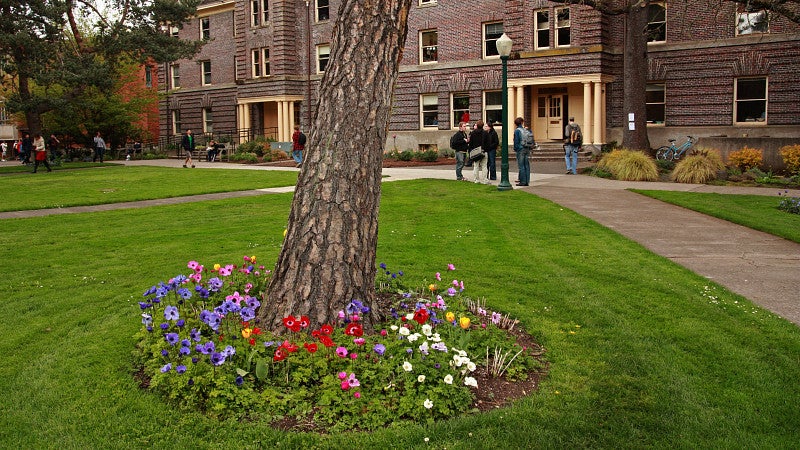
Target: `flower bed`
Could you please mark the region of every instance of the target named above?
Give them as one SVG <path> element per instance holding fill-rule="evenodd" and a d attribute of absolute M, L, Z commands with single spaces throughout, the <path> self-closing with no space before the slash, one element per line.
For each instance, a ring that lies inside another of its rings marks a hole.
<path fill-rule="evenodd" d="M 189 262 L 190 276 L 181 275 L 147 289 L 140 304 L 142 328 L 137 334 L 136 365 L 141 384 L 181 407 L 197 409 L 215 417 L 273 421 L 279 427 L 306 430 L 371 430 L 402 421 L 430 421 L 499 405 L 511 398 L 531 393 L 542 368 L 541 349 L 519 330 L 517 322 L 463 295 L 464 281 L 454 280 L 445 287 L 438 272 L 422 293 L 410 291 L 402 285 L 402 272 L 391 273 L 382 263 L 379 294 L 397 301 L 384 315 L 387 321 L 373 331 L 366 330 L 359 320 L 370 308 L 358 300 L 352 300 L 333 322 L 312 328 L 308 317 L 291 315 L 283 319 L 284 330 L 261 330 L 256 319 L 271 273 L 256 264 L 256 257 L 245 257 L 243 266 L 227 265 L 207 269 L 196 261 Z"/>

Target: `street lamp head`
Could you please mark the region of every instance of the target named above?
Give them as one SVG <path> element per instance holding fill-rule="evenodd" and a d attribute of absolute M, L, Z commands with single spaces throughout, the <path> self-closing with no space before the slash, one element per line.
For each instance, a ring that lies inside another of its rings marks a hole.
<path fill-rule="evenodd" d="M 501 37 L 497 39 L 496 44 L 497 49 L 501 57 L 509 57 L 511 53 L 513 42 L 507 35 L 508 34 L 503 33 Z"/>

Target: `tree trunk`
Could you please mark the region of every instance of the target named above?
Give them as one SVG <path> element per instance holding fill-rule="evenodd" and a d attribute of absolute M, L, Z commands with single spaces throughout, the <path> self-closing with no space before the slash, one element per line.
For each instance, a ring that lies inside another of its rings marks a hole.
<path fill-rule="evenodd" d="M 259 314 L 263 327 L 282 332 L 282 319 L 288 315 L 308 315 L 313 326 L 334 321 L 338 312 L 355 298 L 370 307 L 375 301 L 374 286 L 382 160 L 391 109 L 391 100 L 407 31 L 407 17 L 412 0 L 344 0 L 340 8 L 333 35 L 330 58 L 320 88 L 320 99 L 309 135 L 308 142 L 289 217 L 287 235 L 276 265 L 267 295 Z M 370 326 L 378 318 L 374 311 L 362 319 L 365 325 Z"/>
<path fill-rule="evenodd" d="M 646 89 L 648 69 L 647 42 L 646 28 L 647 26 L 649 1 L 640 1 L 631 6 L 626 16 L 624 56 L 624 79 L 623 83 L 624 95 L 623 105 L 624 109 L 623 132 L 623 147 L 630 149 L 649 151 L 649 142 L 646 124 Z M 630 129 L 630 114 L 633 114 L 634 131 Z"/>

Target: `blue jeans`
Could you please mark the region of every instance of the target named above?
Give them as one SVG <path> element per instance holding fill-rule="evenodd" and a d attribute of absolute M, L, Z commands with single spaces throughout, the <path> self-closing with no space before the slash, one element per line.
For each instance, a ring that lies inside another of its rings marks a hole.
<path fill-rule="evenodd" d="M 462 170 L 465 164 L 466 152 L 460 151 L 455 151 L 456 163 L 456 175 L 458 180 L 462 180 L 463 178 Z"/>
<path fill-rule="evenodd" d="M 486 154 L 488 174 L 488 178 L 491 180 L 496 180 L 497 176 L 496 175 L 496 150 L 489 150 Z"/>
<path fill-rule="evenodd" d="M 298 164 L 302 163 L 302 150 L 293 150 L 292 153 L 292 157 L 297 164 Z"/>
<path fill-rule="evenodd" d="M 528 185 L 530 184 L 530 163 L 529 161 L 530 149 L 523 149 L 516 152 L 516 156 L 518 167 L 519 175 L 518 173 L 519 184 Z"/>
<path fill-rule="evenodd" d="M 565 153 L 566 171 L 576 175 L 577 173 L 578 156 L 579 146 L 572 144 L 565 144 Z"/>

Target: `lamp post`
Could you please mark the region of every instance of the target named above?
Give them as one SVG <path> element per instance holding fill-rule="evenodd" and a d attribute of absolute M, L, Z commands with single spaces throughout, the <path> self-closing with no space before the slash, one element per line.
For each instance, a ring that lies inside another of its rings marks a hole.
<path fill-rule="evenodd" d="M 508 115 L 508 103 L 507 62 L 510 55 L 513 41 L 504 33 L 496 42 L 496 46 L 502 62 L 502 116 L 501 118 L 503 126 L 501 145 L 501 179 L 498 188 L 499 192 L 513 189 L 509 181 L 509 176 L 508 171 L 509 167 L 508 156 L 508 138 L 510 121 Z"/>

